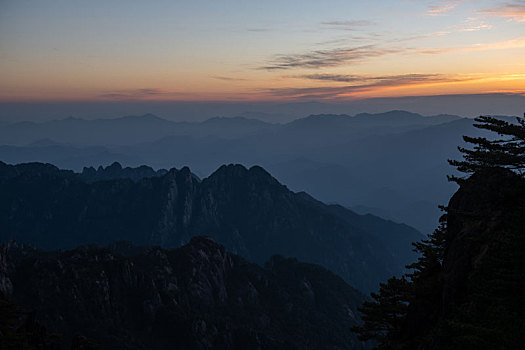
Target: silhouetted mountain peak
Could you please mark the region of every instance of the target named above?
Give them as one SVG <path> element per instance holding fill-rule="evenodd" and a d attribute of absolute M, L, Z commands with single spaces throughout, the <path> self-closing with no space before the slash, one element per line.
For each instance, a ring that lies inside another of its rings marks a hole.
<path fill-rule="evenodd" d="M 271 177 L 273 178 L 273 176 L 262 167 L 257 165 L 253 165 L 255 166 L 250 167 L 248 171 L 249 173 L 254 174 L 258 176 L 262 176 Z"/>
<path fill-rule="evenodd" d="M 315 115 L 310 115 L 304 118 L 297 119 L 285 125 L 289 127 L 297 128 L 298 127 L 326 126 L 329 126 L 335 123 L 345 122 L 351 119 L 350 115 L 342 114 L 339 115 L 335 114 L 319 114 Z"/>
<path fill-rule="evenodd" d="M 61 170 L 52 164 L 46 163 L 33 162 L 20 164 L 15 166 L 7 164 L 1 161 L 0 162 L 0 178 L 5 180 L 16 177 L 20 177 L 24 179 L 24 181 L 32 181 L 30 180 L 38 181 L 43 178 L 72 178 L 76 175 L 73 171 L 67 170 Z"/>
<path fill-rule="evenodd" d="M 216 117 L 210 118 L 202 122 L 202 124 L 213 125 L 218 125 L 225 124 L 223 125 L 236 124 L 246 124 L 259 125 L 263 125 L 270 124 L 263 121 L 253 118 L 249 118 L 241 116 L 229 117 L 223 117 L 220 116 Z"/>
<path fill-rule="evenodd" d="M 172 174 L 176 174 L 177 177 L 183 179 L 184 183 L 188 184 L 188 185 L 193 183 L 194 182 L 199 182 L 201 181 L 199 177 L 191 172 L 190 168 L 187 166 L 183 166 L 180 170 L 174 169 L 174 168 L 169 170 Z"/>
<path fill-rule="evenodd" d="M 96 170 L 92 167 L 84 167 L 83 171 L 79 175 L 82 180 L 88 182 L 104 181 L 108 180 L 123 179 L 130 179 L 135 182 L 147 177 L 158 177 L 166 174 L 168 170 L 162 169 L 155 171 L 150 167 L 143 165 L 136 168 L 131 168 L 129 167 L 123 168 L 119 162 L 114 162 L 107 167 L 99 166 Z"/>
<path fill-rule="evenodd" d="M 111 165 L 106 168 L 106 170 L 113 171 L 122 170 L 122 165 L 118 162 L 113 162 Z"/>
<path fill-rule="evenodd" d="M 241 177 L 245 175 L 248 171 L 248 169 L 244 166 L 240 164 L 227 164 L 229 165 L 224 164 L 219 167 L 215 172 L 210 175 L 210 177 L 219 176 L 230 176 Z"/>
<path fill-rule="evenodd" d="M 286 187 L 282 185 L 270 174 L 266 170 L 259 166 L 253 166 L 249 169 L 240 164 L 231 164 L 227 165 L 223 165 L 206 179 L 206 181 L 212 183 L 217 181 L 223 183 L 228 183 L 237 187 L 242 187 L 249 184 L 254 185 L 261 185 L 266 184 L 282 186 L 283 188 Z"/>
<path fill-rule="evenodd" d="M 423 118 L 423 116 L 419 114 L 406 111 L 402 110 L 393 110 L 388 112 L 369 114 L 371 113 L 362 113 L 355 115 L 355 118 L 378 118 L 376 119 L 383 118 L 395 119 L 402 118 Z"/>
<path fill-rule="evenodd" d="M 145 114 L 137 116 L 126 116 L 114 119 L 106 119 L 106 121 L 130 122 L 137 122 L 156 123 L 160 122 L 165 123 L 171 123 L 171 122 L 163 118 L 162 118 L 150 113 Z"/>

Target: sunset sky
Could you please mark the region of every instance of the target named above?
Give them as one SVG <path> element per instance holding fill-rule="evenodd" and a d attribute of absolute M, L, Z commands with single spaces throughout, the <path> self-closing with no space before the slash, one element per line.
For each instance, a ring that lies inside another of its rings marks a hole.
<path fill-rule="evenodd" d="M 435 1 L 413 0 L 379 1 L 338 1 L 282 0 L 246 1 L 234 0 L 150 1 L 2 0 L 0 6 L 0 101 L 132 101 L 151 100 L 207 101 L 351 100 L 357 98 L 449 94 L 505 93 L 525 93 L 525 1 L 489 1 L 463 0 Z"/>

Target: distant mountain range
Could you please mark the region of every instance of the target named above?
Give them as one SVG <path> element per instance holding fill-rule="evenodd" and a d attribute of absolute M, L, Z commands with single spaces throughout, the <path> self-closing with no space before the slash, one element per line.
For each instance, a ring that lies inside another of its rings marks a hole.
<path fill-rule="evenodd" d="M 213 136 L 226 139 L 248 136 L 254 133 L 265 135 L 277 133 L 281 137 L 288 138 L 290 133 L 294 136 L 306 136 L 310 134 L 331 134 L 334 138 L 358 134 L 373 134 L 390 133 L 439 124 L 458 119 L 458 116 L 443 115 L 431 117 L 423 117 L 418 114 L 402 111 L 392 111 L 387 113 L 373 114 L 359 114 L 355 116 L 343 115 L 313 115 L 284 124 L 273 124 L 244 117 L 215 117 L 202 122 L 174 122 L 149 114 L 138 116 L 128 116 L 112 119 L 98 119 L 90 120 L 70 117 L 65 119 L 42 122 L 21 122 L 4 124 L 0 132 L 0 139 L 4 145 L 25 146 L 41 142 L 41 140 L 51 140 L 55 143 L 74 145 L 128 145 L 157 140 L 167 136 L 187 136 L 198 138 Z"/>
<path fill-rule="evenodd" d="M 242 117 L 230 118 L 212 118 L 201 123 L 183 122 L 174 122 L 149 114 L 139 116 L 128 116 L 112 119 L 103 119 L 89 120 L 71 117 L 66 119 L 49 121 L 41 123 L 29 122 L 23 122 L 7 124 L 0 129 L 0 138 L 3 144 L 10 145 L 27 145 L 45 139 L 49 139 L 59 143 L 74 145 L 119 145 L 153 141 L 169 135 L 186 135 L 194 137 L 205 137 L 211 135 L 219 135 L 226 138 L 235 137 L 270 127 L 274 125 L 257 120 Z"/>
<path fill-rule="evenodd" d="M 0 162 L 0 241 L 14 239 L 20 242 L 27 242 L 46 249 L 68 248 L 91 243 L 108 244 L 118 240 L 127 240 L 140 244 L 178 247 L 190 241 L 193 236 L 206 235 L 225 245 L 229 250 L 261 265 L 274 253 L 322 265 L 340 275 L 350 284 L 366 292 L 376 289 L 379 282 L 392 275 L 402 273 L 405 265 L 415 258 L 410 243 L 419 240 L 423 237 L 416 229 L 369 215 L 359 215 L 338 205 L 326 205 L 303 192 L 293 193 L 260 167 L 246 168 L 240 165 L 223 166 L 202 181 L 187 168 L 156 172 L 146 166 L 136 169 L 122 168 L 118 163 L 106 168 L 84 170 L 81 174 L 59 169 L 49 164 L 33 163 L 13 166 Z"/>
<path fill-rule="evenodd" d="M 224 247 L 205 237 L 194 237 L 187 245 L 173 250 L 134 247 L 124 242 L 112 245 L 109 249 L 92 246 L 85 246 L 66 251 L 43 252 L 20 244 L 0 245 L 0 317 L 0 347 L 49 349 L 70 348 L 75 350 L 96 348 L 95 344 L 105 349 L 303 349 L 370 349 L 372 344 L 361 343 L 349 329 L 360 322 L 358 307 L 366 299 L 364 295 L 348 285 L 339 277 L 321 267 L 274 255 L 266 264 L 264 268 L 225 251 Z M 10 303 L 4 300 L 4 296 L 9 296 Z"/>
<path fill-rule="evenodd" d="M 525 98 L 522 94 L 500 93 L 490 93 L 486 94 L 472 94 L 419 96 L 373 98 L 345 102 L 341 101 L 333 103 L 312 101 L 283 103 L 255 102 L 191 102 L 169 101 L 129 101 L 51 102 L 0 102 L 0 121 L 19 121 L 24 120 L 41 121 L 53 119 L 62 119 L 72 115 L 78 117 L 92 119 L 97 117 L 112 118 L 125 115 L 140 115 L 151 113 L 176 121 L 201 121 L 218 116 L 240 116 L 259 119 L 264 121 L 284 123 L 313 114 L 355 114 L 364 112 L 379 113 L 391 110 L 410 110 L 425 115 L 433 115 L 440 113 L 461 115 L 473 118 L 482 114 L 491 114 L 522 115 Z"/>
<path fill-rule="evenodd" d="M 444 203 L 457 187 L 447 182 L 446 175 L 452 172 L 447 163 L 447 159 L 460 157 L 456 146 L 462 144 L 461 135 L 485 135 L 482 131 L 472 127 L 472 120 L 450 115 L 425 116 L 403 111 L 392 111 L 378 114 L 338 115 L 314 115 L 283 124 L 273 124 L 243 117 L 231 118 L 213 118 L 200 123 L 174 122 L 150 115 L 112 119 L 85 120 L 72 118 L 41 123 L 22 122 L 3 125 L 0 129 L 0 160 L 10 163 L 40 161 L 79 171 L 84 167 L 108 165 L 115 161 L 134 167 L 144 164 L 157 168 L 190 166 L 199 177 L 206 177 L 223 164 L 238 163 L 248 166 L 261 165 L 295 191 L 306 191 L 322 201 L 360 209 L 372 213 L 383 213 L 394 220 L 412 225 L 425 233 L 433 232 L 440 214 L 438 206 Z"/>

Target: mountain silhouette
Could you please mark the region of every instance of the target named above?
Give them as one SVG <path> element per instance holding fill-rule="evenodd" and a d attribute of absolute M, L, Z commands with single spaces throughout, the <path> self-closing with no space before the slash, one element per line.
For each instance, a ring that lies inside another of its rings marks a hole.
<path fill-rule="evenodd" d="M 137 244 L 160 245 L 164 247 L 178 247 L 198 235 L 206 235 L 225 245 L 227 249 L 261 265 L 274 253 L 322 265 L 340 275 L 353 286 L 365 291 L 374 290 L 385 277 L 402 272 L 406 263 L 414 258 L 410 243 L 421 239 L 421 234 L 413 228 L 374 217 L 358 215 L 340 206 L 329 206 L 304 193 L 294 193 L 280 183 L 261 167 L 255 166 L 249 169 L 239 165 L 223 166 L 202 181 L 186 167 L 179 170 L 171 169 L 166 173 L 140 179 L 120 178 L 92 182 L 82 179 L 84 175 L 59 169 L 49 164 L 33 163 L 13 166 L 0 162 L 0 214 L 1 240 L 15 239 L 21 242 L 28 242 L 47 249 L 68 248 L 90 243 L 108 244 L 118 240 L 129 240 Z"/>

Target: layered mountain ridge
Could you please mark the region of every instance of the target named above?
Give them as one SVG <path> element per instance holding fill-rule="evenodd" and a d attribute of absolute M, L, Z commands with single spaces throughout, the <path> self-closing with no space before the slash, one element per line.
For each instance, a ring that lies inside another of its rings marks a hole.
<path fill-rule="evenodd" d="M 163 175 L 142 178 L 136 182 L 128 178 L 118 178 L 92 182 L 83 180 L 82 176 L 71 171 L 60 170 L 52 165 L 39 163 L 16 165 L 0 164 L 0 240 L 5 241 L 11 239 L 31 243 L 46 249 L 68 248 L 91 243 L 108 244 L 118 240 L 129 240 L 137 244 L 158 245 L 165 247 L 178 247 L 190 241 L 193 236 L 206 235 L 225 245 L 227 249 L 261 265 L 273 254 L 294 257 L 306 262 L 319 264 L 337 273 L 352 285 L 366 292 L 376 289 L 378 282 L 393 274 L 402 273 L 405 264 L 415 259 L 409 243 L 421 239 L 421 234 L 408 226 L 394 223 L 371 216 L 361 216 L 339 206 L 328 206 L 305 193 L 293 193 L 258 165 L 248 169 L 240 165 L 223 166 L 207 178 L 200 180 L 186 167 L 179 170 L 172 169 Z"/>
<path fill-rule="evenodd" d="M 419 127 L 439 124 L 459 119 L 459 116 L 438 116 L 424 117 L 418 114 L 404 111 L 392 111 L 384 113 L 370 114 L 363 113 L 352 116 L 345 114 L 314 114 L 283 124 L 270 123 L 255 119 L 240 116 L 236 117 L 214 117 L 201 122 L 176 122 L 149 114 L 108 119 L 86 119 L 69 117 L 65 119 L 47 121 L 38 123 L 34 122 L 27 122 L 7 123 L 0 133 L 0 139 L 4 140 L 4 144 L 17 145 L 24 145 L 47 138 L 60 143 L 79 145 L 124 145 L 151 141 L 172 135 L 185 135 L 195 137 L 215 136 L 230 138 L 235 138 L 262 132 L 280 132 L 293 129 L 312 131 L 311 127 L 333 127 L 350 131 L 355 128 L 386 127 L 385 131 L 395 125 L 400 126 L 399 130 L 404 130 L 408 127 Z M 317 129 L 318 133 L 322 131 Z"/>
<path fill-rule="evenodd" d="M 82 171 L 83 167 L 95 167 L 117 161 L 126 166 L 149 165 L 156 169 L 169 168 L 176 164 L 187 165 L 201 178 L 207 177 L 222 164 L 239 163 L 248 166 L 259 165 L 270 171 L 275 177 L 295 191 L 305 191 L 325 202 L 364 209 L 363 213 L 385 213 L 395 221 L 409 224 L 428 235 L 436 225 L 440 213 L 437 207 L 443 204 L 456 188 L 447 182 L 448 166 L 446 160 L 457 157 L 457 146 L 463 134 L 473 132 L 472 120 L 449 115 L 426 116 L 399 110 L 373 114 L 320 114 L 313 105 L 309 116 L 281 124 L 273 124 L 243 117 L 219 117 L 200 122 L 176 122 L 149 115 L 93 120 L 73 118 L 38 123 L 24 122 L 7 124 L 0 129 L 0 160 L 10 163 L 36 162 L 48 162 L 63 168 Z M 405 141 L 415 137 L 419 140 L 416 147 Z M 413 188 L 415 183 L 422 185 Z"/>

